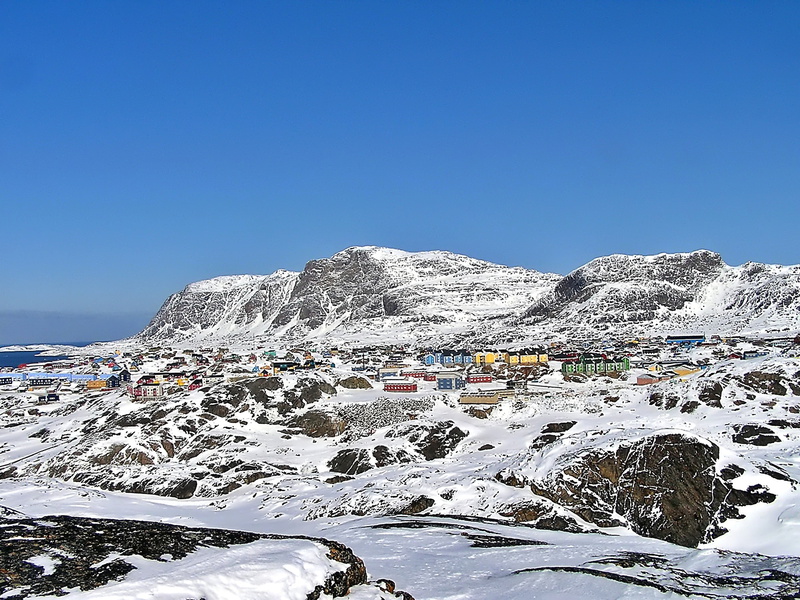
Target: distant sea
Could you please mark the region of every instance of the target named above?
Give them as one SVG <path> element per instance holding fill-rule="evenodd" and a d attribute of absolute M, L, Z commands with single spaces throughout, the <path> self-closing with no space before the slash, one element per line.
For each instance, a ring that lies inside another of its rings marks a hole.
<path fill-rule="evenodd" d="M 0 352 L 0 368 L 7 367 L 14 368 L 22 364 L 47 363 L 59 360 L 66 360 L 70 356 L 62 355 L 40 355 L 41 351 L 22 351 Z M 86 346 L 94 342 L 67 342 L 69 343 L 51 344 L 54 345 L 66 345 L 80 347 Z"/>

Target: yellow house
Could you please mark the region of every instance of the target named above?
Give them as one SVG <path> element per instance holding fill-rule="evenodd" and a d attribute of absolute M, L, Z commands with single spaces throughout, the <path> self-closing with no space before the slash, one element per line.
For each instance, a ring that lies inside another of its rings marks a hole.
<path fill-rule="evenodd" d="M 699 372 L 701 369 L 693 365 L 681 365 L 670 369 L 674 372 L 679 376 L 683 376 Z"/>
<path fill-rule="evenodd" d="M 696 365 L 688 364 L 681 364 L 674 366 L 666 366 L 658 364 L 655 364 L 648 367 L 648 370 L 654 372 L 661 372 L 667 370 L 680 377 L 698 372 L 702 369 Z"/>
<path fill-rule="evenodd" d="M 474 364 L 493 364 L 500 358 L 499 353 L 490 351 L 488 352 L 476 352 L 474 355 Z"/>
<path fill-rule="evenodd" d="M 504 356 L 506 362 L 510 365 L 528 365 L 548 362 L 548 358 L 547 354 L 543 353 L 540 354 L 537 350 L 526 350 L 528 349 L 510 353 L 506 352 Z"/>
<path fill-rule="evenodd" d="M 106 380 L 91 380 L 86 383 L 86 388 L 91 390 L 96 389 L 102 389 L 106 387 Z"/>

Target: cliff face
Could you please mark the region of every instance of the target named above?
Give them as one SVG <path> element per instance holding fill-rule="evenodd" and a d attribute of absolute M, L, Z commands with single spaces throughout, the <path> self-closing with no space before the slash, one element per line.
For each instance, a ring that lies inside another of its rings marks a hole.
<path fill-rule="evenodd" d="M 224 277 L 193 284 L 168 299 L 139 337 L 150 340 L 259 335 L 279 340 L 298 340 L 310 338 L 375 338 L 411 341 L 450 331 L 462 331 L 488 318 L 495 319 L 518 313 L 552 287 L 559 276 L 498 265 L 447 252 L 429 252 L 411 253 L 378 247 L 353 247 L 324 259 L 310 261 L 301 273 L 281 271 L 269 276 Z"/>

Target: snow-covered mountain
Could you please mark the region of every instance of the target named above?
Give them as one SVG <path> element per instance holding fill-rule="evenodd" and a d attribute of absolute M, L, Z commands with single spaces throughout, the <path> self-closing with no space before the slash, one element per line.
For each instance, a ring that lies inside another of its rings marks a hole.
<path fill-rule="evenodd" d="M 800 266 L 782 266 L 751 263 L 736 267 L 725 264 L 719 254 L 704 250 L 687 253 L 646 256 L 613 255 L 595 259 L 564 277 L 516 267 L 507 267 L 443 251 L 413 253 L 378 247 L 352 247 L 325 259 L 310 261 L 302 272 L 278 271 L 268 276 L 230 276 L 194 283 L 169 298 L 138 338 L 144 340 L 173 342 L 257 337 L 277 341 L 325 340 L 338 342 L 473 343 L 523 343 L 557 334 L 591 336 L 659 334 L 694 331 L 726 334 L 800 329 Z"/>
<path fill-rule="evenodd" d="M 560 277 L 517 267 L 507 267 L 443 251 L 413 253 L 378 247 L 352 247 L 324 259 L 310 261 L 300 273 L 280 271 L 268 276 L 223 277 L 192 284 L 168 299 L 139 338 L 150 340 L 220 339 L 229 336 L 261 336 L 276 340 L 335 339 L 368 343 L 372 341 L 418 341 L 466 331 L 471 327 L 521 312 L 551 289 Z"/>
<path fill-rule="evenodd" d="M 613 255 L 595 259 L 564 277 L 546 294 L 527 309 L 519 323 L 543 331 L 557 331 L 578 336 L 611 335 L 643 335 L 697 332 L 725 334 L 790 330 L 795 332 L 800 326 L 800 265 L 786 267 L 749 262 L 737 267 L 726 265 L 719 254 L 705 250 L 688 253 L 643 256 Z"/>

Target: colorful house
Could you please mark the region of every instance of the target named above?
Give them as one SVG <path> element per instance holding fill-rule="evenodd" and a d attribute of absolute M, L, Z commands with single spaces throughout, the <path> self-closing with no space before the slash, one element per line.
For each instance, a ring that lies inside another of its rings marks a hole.
<path fill-rule="evenodd" d="M 683 335 L 667 336 L 664 341 L 668 344 L 688 345 L 694 345 L 699 344 L 705 342 L 706 339 L 704 334 L 697 335 Z"/>
<path fill-rule="evenodd" d="M 513 397 L 514 393 L 513 390 L 493 390 L 495 391 L 473 392 L 463 392 L 460 396 L 459 403 L 463 405 L 484 404 L 494 405 L 504 398 L 509 397 Z"/>
<path fill-rule="evenodd" d="M 465 387 L 465 380 L 461 374 L 453 372 L 441 372 L 436 374 L 436 378 L 437 390 L 450 390 L 461 389 Z"/>
<path fill-rule="evenodd" d="M 481 352 L 476 352 L 473 356 L 473 362 L 476 364 L 483 365 L 494 364 L 502 356 L 496 351 L 483 351 Z"/>
<path fill-rule="evenodd" d="M 418 388 L 416 380 L 410 380 L 403 377 L 392 377 L 386 379 L 384 382 L 384 391 L 391 392 L 416 392 Z"/>
<path fill-rule="evenodd" d="M 563 362 L 561 371 L 565 374 L 579 373 L 590 374 L 601 374 L 605 373 L 626 371 L 631 368 L 628 357 L 616 358 L 588 357 L 583 354 L 578 360 L 570 362 Z"/>
<path fill-rule="evenodd" d="M 401 371 L 401 367 L 397 366 L 386 366 L 378 369 L 377 376 L 379 380 L 384 380 L 388 378 L 395 378 L 400 377 Z"/>
<path fill-rule="evenodd" d="M 638 385 L 648 385 L 653 384 L 671 379 L 673 377 L 667 372 L 663 372 L 659 373 L 646 373 L 638 376 L 636 383 Z"/>
<path fill-rule="evenodd" d="M 511 352 L 504 352 L 503 354 L 505 362 L 511 365 L 530 365 L 548 362 L 548 355 L 544 349 L 536 348 L 529 348 Z"/>
<path fill-rule="evenodd" d="M 424 379 L 427 373 L 425 370 L 419 369 L 413 370 L 401 370 L 401 376 L 414 378 L 415 379 Z"/>
<path fill-rule="evenodd" d="M 141 385 L 141 398 L 145 400 L 163 397 L 164 393 L 163 386 L 158 383 L 146 383 Z"/>

